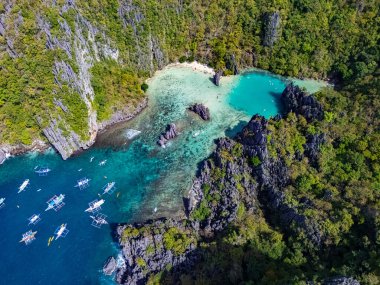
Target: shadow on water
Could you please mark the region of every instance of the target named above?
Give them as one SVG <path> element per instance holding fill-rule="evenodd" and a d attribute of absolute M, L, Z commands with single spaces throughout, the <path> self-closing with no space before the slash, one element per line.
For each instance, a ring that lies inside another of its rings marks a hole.
<path fill-rule="evenodd" d="M 225 131 L 225 136 L 230 137 L 228 138 L 233 138 L 247 125 L 247 121 L 241 120 L 234 126 L 235 127 L 229 128 Z"/>
<path fill-rule="evenodd" d="M 284 111 L 284 106 L 282 102 L 281 97 L 282 92 L 276 92 L 270 91 L 268 95 L 272 97 L 276 107 L 277 108 L 279 112 L 277 113 L 282 114 Z"/>

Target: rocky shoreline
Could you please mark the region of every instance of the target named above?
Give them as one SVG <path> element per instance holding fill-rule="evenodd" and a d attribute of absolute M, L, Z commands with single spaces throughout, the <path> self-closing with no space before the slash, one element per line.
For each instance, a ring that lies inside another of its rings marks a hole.
<path fill-rule="evenodd" d="M 30 145 L 25 145 L 21 144 L 15 145 L 4 145 L 0 146 L 0 166 L 8 158 L 14 156 L 21 155 L 31 151 L 43 152 L 50 148 L 54 148 L 50 143 L 45 141 L 40 140 L 36 140 Z M 113 125 L 131 120 L 146 108 L 148 104 L 148 99 L 147 97 L 142 100 L 137 105 L 132 112 L 129 112 L 130 108 L 128 107 L 121 111 L 114 113 L 110 119 L 99 123 L 98 128 L 97 134 L 100 134 Z M 76 150 L 75 154 L 92 146 L 95 141 L 95 139 L 92 143 L 87 145 L 87 147 Z M 55 149 L 58 153 L 60 152 L 56 149 Z"/>
<path fill-rule="evenodd" d="M 192 267 L 193 262 L 201 257 L 198 253 L 199 244 L 210 241 L 230 224 L 236 220 L 238 210 L 241 205 L 249 212 L 253 212 L 261 204 L 265 204 L 268 212 L 278 214 L 285 225 L 293 221 L 298 227 L 303 229 L 311 242 L 319 246 L 323 238 L 312 220 L 297 213 L 297 209 L 291 207 L 285 203 L 285 198 L 281 189 L 289 183 L 289 175 L 287 167 L 282 160 L 271 157 L 268 150 L 268 137 L 271 133 L 268 129 L 268 120 L 256 114 L 234 139 L 224 138 L 218 139 L 216 143 L 217 147 L 213 154 L 206 160 L 201 163 L 200 169 L 189 192 L 188 197 L 184 198 L 184 204 L 187 218 L 179 220 L 169 219 L 161 219 L 133 225 L 119 225 L 115 233 L 116 238 L 120 246 L 124 266 L 114 266 L 112 271 L 116 273 L 116 281 L 120 284 L 145 284 L 149 277 L 167 268 L 173 268 L 180 273 Z M 305 116 L 308 120 L 320 120 L 323 115 L 322 107 L 313 96 L 309 96 L 298 87 L 291 84 L 284 90 L 281 96 L 283 103 L 286 107 L 285 116 L 291 111 L 299 115 Z M 305 148 L 305 152 L 300 156 L 306 156 L 310 158 L 318 152 L 322 141 L 318 138 L 309 138 Z M 280 115 L 273 120 L 282 120 Z"/>
<path fill-rule="evenodd" d="M 0 148 L 0 165 L 8 158 L 14 156 L 20 155 L 29 152 L 37 151 L 38 152 L 43 152 L 52 147 L 51 146 L 48 142 L 47 142 L 40 140 L 36 140 L 30 145 L 25 145 L 21 144 L 13 145 L 1 145 Z"/>

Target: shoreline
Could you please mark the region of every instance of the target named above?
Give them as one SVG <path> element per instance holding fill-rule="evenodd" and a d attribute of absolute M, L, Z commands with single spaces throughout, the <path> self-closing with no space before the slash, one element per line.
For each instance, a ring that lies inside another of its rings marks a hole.
<path fill-rule="evenodd" d="M 98 130 L 94 141 L 86 148 L 75 151 L 71 156 L 77 155 L 93 146 L 96 142 L 98 136 L 113 127 L 131 120 L 143 112 L 148 105 L 149 98 L 148 93 L 137 105 L 131 113 L 127 111 L 129 106 L 126 106 L 124 110 L 119 111 L 112 114 L 111 118 L 105 121 L 98 123 Z M 59 153 L 50 142 L 39 139 L 35 139 L 30 146 L 21 144 L 13 145 L 5 144 L 0 146 L 0 165 L 4 163 L 8 158 L 36 151 L 41 153 L 50 148 L 54 149 L 55 152 Z M 149 84 L 150 81 L 161 72 L 167 69 L 175 67 L 182 68 L 190 68 L 195 72 L 200 72 L 212 76 L 215 74 L 214 69 L 204 64 L 197 61 L 191 62 L 182 62 L 184 63 L 177 62 L 171 63 L 160 69 L 155 71 L 153 75 L 144 81 Z M 312 81 L 316 82 L 324 87 L 335 87 L 330 82 L 318 79 L 301 79 L 291 77 L 287 78 L 292 82 L 303 82 Z M 287 77 L 272 73 L 270 71 L 252 67 L 242 69 L 239 74 L 257 72 L 270 73 L 281 78 L 285 78 Z M 225 84 L 229 84 L 236 75 L 230 75 L 221 77 Z"/>
<path fill-rule="evenodd" d="M 137 105 L 135 109 L 131 113 L 120 111 L 113 114 L 110 119 L 102 122 L 98 122 L 98 128 L 96 137 L 94 141 L 88 148 L 84 149 L 80 149 L 73 153 L 70 157 L 77 155 L 85 150 L 89 149 L 96 143 L 98 135 L 103 133 L 110 128 L 121 123 L 131 120 L 143 112 L 148 105 L 149 96 L 145 96 Z M 30 152 L 37 152 L 42 153 L 47 150 L 51 148 L 57 153 L 60 154 L 53 146 L 50 142 L 39 139 L 35 139 L 31 145 L 25 145 L 21 144 L 11 145 L 8 144 L 0 145 L 0 166 L 8 159 L 12 157 L 21 155 L 26 154 Z M 150 77 L 146 79 L 147 83 L 159 72 L 168 68 L 176 67 L 180 67 L 191 68 L 196 72 L 201 72 L 207 74 L 213 75 L 214 71 L 212 68 L 204 64 L 195 61 L 190 63 L 188 62 L 181 63 L 177 62 L 168 64 L 163 68 L 157 71 Z"/>

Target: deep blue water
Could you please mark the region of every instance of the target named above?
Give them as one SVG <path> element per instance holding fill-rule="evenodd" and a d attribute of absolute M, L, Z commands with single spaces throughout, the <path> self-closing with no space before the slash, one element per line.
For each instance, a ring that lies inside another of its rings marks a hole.
<path fill-rule="evenodd" d="M 182 197 L 190 186 L 198 163 L 209 155 L 214 147 L 213 139 L 234 133 L 255 113 L 271 116 L 277 114 L 279 106 L 278 97 L 286 85 L 281 78 L 258 72 L 222 80 L 222 87 L 216 87 L 209 81 L 210 76 L 187 68 L 175 67 L 159 72 L 149 83 L 149 107 L 132 121 L 116 126 L 99 137 L 95 146 L 79 155 L 64 161 L 52 151 L 45 154 L 29 154 L 7 160 L 0 168 L 0 197 L 6 197 L 5 207 L 0 210 L 0 261 L 0 284 L 101 284 L 112 283 L 112 278 L 103 277 L 101 271 L 104 260 L 111 255 L 117 255 L 117 246 L 112 240 L 110 226 L 104 226 L 100 229 L 93 228 L 88 214 L 84 212 L 90 202 L 97 198 L 106 182 L 115 181 L 117 189 L 112 195 L 102 196 L 106 200 L 101 212 L 107 215 L 110 223 L 128 222 L 167 215 L 182 215 Z M 175 122 L 181 134 L 165 149 L 158 148 L 155 142 L 161 131 L 171 122 Z M 212 120 L 206 123 L 187 111 L 186 107 L 195 102 L 201 102 L 210 108 Z M 59 211 L 44 211 L 50 198 L 61 193 L 66 195 L 64 207 Z M 62 223 L 67 223 L 69 234 L 47 246 L 48 239 Z M 30 229 L 37 230 L 36 240 L 28 246 L 19 243 L 23 233 Z M 34 173 L 34 168 L 39 165 L 47 166 L 53 170 L 44 178 Z M 84 190 L 73 187 L 81 177 L 91 178 L 90 186 Z M 34 214 L 41 214 L 42 219 L 36 226 L 28 226 L 28 217 Z M 30 184 L 25 192 L 17 194 L 19 185 L 28 177 Z M 137 129 L 142 133 L 131 140 L 127 138 L 127 129 Z M 107 162 L 103 167 L 97 164 L 105 158 Z M 152 212 L 157 207 L 157 213 Z"/>

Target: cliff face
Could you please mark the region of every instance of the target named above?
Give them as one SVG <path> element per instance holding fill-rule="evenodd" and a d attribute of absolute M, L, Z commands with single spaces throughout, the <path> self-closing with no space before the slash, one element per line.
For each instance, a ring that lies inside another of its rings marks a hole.
<path fill-rule="evenodd" d="M 39 42 L 44 46 L 42 54 L 47 54 L 46 65 L 51 65 L 50 75 L 45 75 L 52 81 L 44 83 L 51 88 L 52 93 L 48 98 L 44 98 L 40 108 L 45 110 L 41 112 L 35 111 L 35 115 L 30 119 L 35 120 L 42 133 L 53 147 L 59 152 L 64 160 L 79 150 L 88 148 L 94 143 L 97 133 L 104 128 L 114 123 L 131 118 L 143 109 L 147 103 L 146 99 L 139 99 L 123 106 L 110 106 L 113 113 L 106 119 L 99 119 L 96 103 L 96 95 L 92 82 L 93 75 L 92 69 L 96 63 L 114 61 L 122 68 L 125 64 L 125 57 L 121 57 L 117 43 L 106 34 L 106 27 L 101 25 L 84 16 L 83 5 L 70 0 L 59 3 L 47 1 L 30 6 L 28 19 L 24 18 L 14 0 L 7 0 L 0 14 L 0 36 L 5 39 L 0 44 L 6 56 L 24 61 L 32 60 L 25 53 L 25 47 L 17 43 L 24 36 L 17 32 L 27 20 L 36 27 L 32 41 Z M 126 29 L 132 27 L 135 32 L 134 38 L 137 48 L 136 57 L 139 61 L 134 66 L 141 70 L 147 70 L 151 72 L 167 63 L 167 59 L 161 50 L 158 40 L 151 35 L 146 43 L 145 37 L 138 35 L 144 31 L 144 27 L 138 28 L 139 22 L 143 17 L 137 7 L 133 6 L 131 0 L 120 3 L 119 12 L 120 20 Z M 15 154 L 22 152 L 23 146 L 25 151 L 33 148 L 24 143 L 10 143 L 19 147 L 12 147 L 4 141 L 1 145 L 2 153 Z M 41 140 L 38 134 L 34 134 L 29 140 L 36 141 Z"/>
<path fill-rule="evenodd" d="M 272 47 L 274 44 L 278 39 L 280 35 L 280 27 L 281 19 L 280 14 L 277 10 L 276 12 L 266 14 L 265 17 L 264 22 L 264 26 L 263 45 L 265 46 Z"/>

